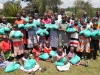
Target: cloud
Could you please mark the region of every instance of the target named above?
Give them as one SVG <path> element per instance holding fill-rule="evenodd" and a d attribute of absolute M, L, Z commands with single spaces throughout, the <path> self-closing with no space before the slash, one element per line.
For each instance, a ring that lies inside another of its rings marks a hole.
<path fill-rule="evenodd" d="M 0 9 L 3 9 L 3 5 L 4 4 L 0 3 Z"/>

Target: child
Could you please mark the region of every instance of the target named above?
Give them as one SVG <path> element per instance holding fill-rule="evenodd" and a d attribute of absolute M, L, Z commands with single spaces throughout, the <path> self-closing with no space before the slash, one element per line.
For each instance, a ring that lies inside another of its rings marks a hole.
<path fill-rule="evenodd" d="M 51 23 L 51 19 L 48 18 L 48 14 L 46 13 L 44 13 L 44 18 L 42 19 L 42 23 L 46 24 L 50 24 Z"/>
<path fill-rule="evenodd" d="M 39 42 L 37 41 L 36 30 L 37 26 L 33 23 L 33 19 L 31 15 L 29 18 L 29 24 L 28 22 L 25 26 L 25 29 L 28 29 L 28 48 L 32 49 L 34 47 L 34 43 L 35 43 Z"/>
<path fill-rule="evenodd" d="M 4 59 L 2 55 L 0 53 L 0 68 L 5 68 L 9 65 L 13 63 L 13 62 L 4 61 Z"/>
<path fill-rule="evenodd" d="M 50 45 L 54 51 L 55 50 L 56 50 L 58 46 L 58 29 L 52 28 L 54 29 L 50 29 Z M 52 17 L 51 21 L 52 19 L 51 25 L 56 26 L 57 26 L 55 23 L 55 17 Z"/>
<path fill-rule="evenodd" d="M 39 19 L 38 13 L 35 13 L 34 16 L 33 22 L 36 24 L 37 28 L 36 32 L 37 31 L 40 29 L 41 23 L 41 19 Z M 39 36 L 37 34 L 37 38 L 39 42 Z"/>
<path fill-rule="evenodd" d="M 64 49 L 66 54 L 66 50 L 68 47 L 68 33 L 66 33 L 66 28 L 67 28 L 69 23 L 66 22 L 66 16 L 64 16 L 66 15 L 62 16 L 62 21 L 59 27 L 59 46 L 62 46 Z"/>
<path fill-rule="evenodd" d="M 76 51 L 81 52 L 82 52 L 85 60 L 86 60 L 87 56 L 87 53 L 90 53 L 90 38 L 88 38 L 83 35 L 84 36 L 80 36 L 80 38 L 79 42 L 80 42 L 79 46 L 80 46 L 79 50 Z M 81 31 L 86 29 L 87 28 L 87 24 L 88 23 L 84 22 L 82 27 L 81 30 Z"/>
<path fill-rule="evenodd" d="M 18 12 L 17 16 L 17 20 L 15 22 L 16 25 L 23 24 L 25 24 L 25 20 L 21 19 L 21 16 Z M 27 33 L 25 29 L 22 29 L 21 31 L 24 35 L 23 41 L 25 46 L 25 49 L 27 49 Z"/>
<path fill-rule="evenodd" d="M 41 28 L 37 31 L 37 35 L 40 36 L 39 41 L 39 43 L 42 50 L 44 44 L 46 41 L 46 37 L 49 33 L 46 29 L 44 23 L 42 23 L 41 26 Z M 39 35 L 42 34 L 44 35 Z"/>
<path fill-rule="evenodd" d="M 17 60 L 21 58 L 23 54 L 24 49 L 23 40 L 22 42 L 23 38 L 22 40 L 23 36 L 23 32 L 22 34 L 18 29 L 18 26 L 16 25 L 14 25 L 14 29 L 10 35 L 9 35 L 13 42 L 14 52 L 14 56 L 15 56 Z"/>
<path fill-rule="evenodd" d="M 35 60 L 39 61 L 41 59 L 39 57 L 41 53 L 40 47 L 38 43 L 37 43 L 33 45 L 35 46 L 34 47 L 32 51 L 33 55 L 35 59 Z"/>
<path fill-rule="evenodd" d="M 63 48 L 62 47 L 58 47 L 57 51 L 56 60 L 57 61 L 56 64 L 58 70 L 61 71 L 65 71 L 69 70 L 70 66 L 70 63 L 66 62 L 68 61 L 66 54 L 63 52 Z"/>
<path fill-rule="evenodd" d="M 36 62 L 35 66 L 33 68 L 26 70 L 28 69 L 24 69 L 26 68 L 24 67 L 26 62 L 31 59 L 29 56 L 29 52 L 28 51 L 24 51 L 24 55 L 22 59 L 22 65 L 20 69 L 25 72 L 28 73 L 32 73 L 30 74 L 34 75 L 37 70 L 41 70 L 41 72 L 47 71 L 46 70 L 45 66 L 44 68 L 40 68 L 39 64 Z M 33 58 L 33 60 L 34 60 L 34 59 Z M 27 66 L 28 66 L 28 65 L 27 64 Z"/>
<path fill-rule="evenodd" d="M 71 59 L 73 59 L 76 55 L 74 51 L 75 50 L 74 46 L 72 46 L 70 47 L 70 52 L 68 53 L 67 57 L 70 63 L 73 64 L 73 62 L 71 62 Z M 76 63 L 74 63 L 74 65 L 78 66 L 78 65 L 82 65 L 87 67 L 89 64 L 88 64 L 88 61 L 86 63 L 84 63 L 80 60 L 80 57 L 78 55 L 77 58 L 74 59 L 78 60 L 78 61 L 76 61 Z M 74 61 L 75 61 L 75 60 Z"/>
<path fill-rule="evenodd" d="M 3 38 L 2 44 L 1 42 L 1 47 L 4 54 L 6 60 L 9 60 L 11 56 L 11 44 L 6 35 L 3 35 L 2 39 Z"/>
<path fill-rule="evenodd" d="M 97 60 L 97 50 L 99 50 L 99 37 L 91 37 L 90 47 L 91 51 L 91 60 L 94 60 L 92 59 Z M 97 27 L 98 27 L 98 23 L 96 22 L 93 23 L 93 29 L 92 27 L 91 32 L 99 31 L 98 32 L 100 31 Z"/>
<path fill-rule="evenodd" d="M 73 27 L 76 28 L 77 31 L 71 34 L 70 37 L 70 41 L 69 39 L 70 45 L 70 46 L 74 46 L 75 49 L 75 51 L 78 46 L 79 42 L 79 35 L 80 27 L 78 25 L 78 20 L 76 19 L 75 18 L 74 25 Z"/>

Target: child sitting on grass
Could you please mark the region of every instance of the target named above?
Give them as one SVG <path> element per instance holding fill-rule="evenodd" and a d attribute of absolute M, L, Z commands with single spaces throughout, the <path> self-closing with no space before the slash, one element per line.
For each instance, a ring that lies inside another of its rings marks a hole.
<path fill-rule="evenodd" d="M 24 55 L 22 59 L 22 65 L 20 69 L 25 72 L 30 74 L 34 75 L 37 70 L 41 70 L 41 72 L 47 71 L 46 70 L 46 68 L 45 67 L 41 68 L 40 67 L 40 66 L 36 61 L 35 59 L 31 59 L 29 55 L 29 52 L 28 51 L 24 51 Z M 31 65 L 31 66 L 30 67 L 30 65 Z"/>
<path fill-rule="evenodd" d="M 69 70 L 70 66 L 70 63 L 68 63 L 67 55 L 63 52 L 63 48 L 62 47 L 58 47 L 57 51 L 56 60 L 56 66 L 59 71 L 65 71 Z"/>
<path fill-rule="evenodd" d="M 41 59 L 39 57 L 41 53 L 40 46 L 37 42 L 35 45 L 34 43 L 34 47 L 32 51 L 33 55 L 35 59 L 35 60 L 39 61 Z"/>
<path fill-rule="evenodd" d="M 2 36 L 3 40 L 1 44 L 1 47 L 5 57 L 5 59 L 9 61 L 11 56 L 11 44 L 6 35 L 4 35 Z"/>
<path fill-rule="evenodd" d="M 70 63 L 77 66 L 80 65 L 88 67 L 86 66 L 90 65 L 89 64 L 87 60 L 86 63 L 82 62 L 79 56 L 76 55 L 74 51 L 75 48 L 72 46 L 70 47 L 70 51 L 67 56 L 67 57 Z"/>

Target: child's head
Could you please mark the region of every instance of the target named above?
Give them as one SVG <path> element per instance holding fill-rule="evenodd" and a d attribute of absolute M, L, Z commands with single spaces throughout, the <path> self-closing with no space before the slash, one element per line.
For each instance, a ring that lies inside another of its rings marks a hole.
<path fill-rule="evenodd" d="M 50 42 L 48 41 L 45 42 L 46 47 L 50 47 Z"/>
<path fill-rule="evenodd" d="M 54 24 L 55 24 L 55 19 L 54 15 L 51 19 L 51 23 Z"/>
<path fill-rule="evenodd" d="M 93 27 L 95 30 L 98 26 L 98 23 L 96 22 L 93 23 Z"/>
<path fill-rule="evenodd" d="M 86 22 L 83 22 L 83 28 L 86 28 L 87 24 Z"/>
<path fill-rule="evenodd" d="M 89 23 L 91 19 L 90 17 L 87 17 L 87 23 Z"/>
<path fill-rule="evenodd" d="M 38 13 L 35 13 L 34 16 L 35 19 L 38 19 L 39 15 L 38 17 Z"/>
<path fill-rule="evenodd" d="M 32 23 L 33 21 L 33 17 L 31 15 L 29 18 L 29 23 Z"/>
<path fill-rule="evenodd" d="M 76 16 L 76 14 L 72 14 L 72 20 L 75 20 Z"/>
<path fill-rule="evenodd" d="M 66 22 L 66 17 L 67 19 L 66 15 L 63 15 L 62 18 L 62 22 Z"/>
<path fill-rule="evenodd" d="M 29 51 L 26 51 L 25 49 L 24 53 L 24 57 L 27 58 L 29 57 Z"/>
<path fill-rule="evenodd" d="M 44 13 L 44 19 L 46 20 L 48 18 L 48 14 L 46 13 Z"/>
<path fill-rule="evenodd" d="M 4 41 L 7 41 L 8 38 L 7 35 L 3 35 L 2 37 Z"/>
<path fill-rule="evenodd" d="M 26 16 L 26 10 L 22 10 L 22 16 Z"/>
<path fill-rule="evenodd" d="M 79 19 L 75 18 L 74 25 L 78 25 L 78 20 Z"/>
<path fill-rule="evenodd" d="M 7 23 L 7 20 L 5 16 L 3 16 L 2 19 L 2 23 Z"/>
<path fill-rule="evenodd" d="M 58 19 L 58 13 L 55 13 L 54 15 L 55 19 Z"/>
<path fill-rule="evenodd" d="M 58 47 L 57 52 L 59 56 L 62 56 L 63 52 L 63 48 L 62 47 Z"/>
<path fill-rule="evenodd" d="M 45 28 L 45 24 L 42 22 L 41 24 L 41 28 L 44 29 Z"/>
<path fill-rule="evenodd" d="M 98 17 L 94 17 L 93 22 L 98 22 Z"/>
<path fill-rule="evenodd" d="M 13 30 L 16 30 L 14 31 L 18 30 L 18 25 L 14 24 L 13 26 Z"/>
<path fill-rule="evenodd" d="M 70 22 L 70 16 L 67 16 L 66 19 L 67 22 Z"/>
<path fill-rule="evenodd" d="M 34 49 L 40 50 L 38 49 L 40 49 L 40 45 L 37 43 L 34 44 Z"/>
<path fill-rule="evenodd" d="M 70 48 L 70 52 L 72 52 L 73 53 L 75 49 L 72 45 Z"/>
<path fill-rule="evenodd" d="M 83 17 L 86 18 L 87 16 L 87 12 L 84 12 Z"/>
<path fill-rule="evenodd" d="M 17 13 L 17 20 L 21 20 L 21 16 L 20 13 Z"/>

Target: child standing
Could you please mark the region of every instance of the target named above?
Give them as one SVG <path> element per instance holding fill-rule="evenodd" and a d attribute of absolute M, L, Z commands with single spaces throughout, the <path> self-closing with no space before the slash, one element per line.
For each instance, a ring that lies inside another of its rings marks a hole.
<path fill-rule="evenodd" d="M 43 48 L 44 44 L 46 41 L 46 37 L 49 33 L 46 29 L 44 23 L 43 24 L 42 22 L 41 27 L 37 32 L 37 35 L 40 36 L 39 41 L 39 42 L 41 49 Z M 39 34 L 44 34 L 42 35 Z"/>
<path fill-rule="evenodd" d="M 57 50 L 58 44 L 58 29 L 52 28 L 54 29 L 50 29 L 50 46 L 51 46 L 53 50 Z M 55 17 L 52 17 L 51 21 L 52 19 L 51 24 L 51 25 L 56 26 L 57 26 L 55 23 Z"/>
<path fill-rule="evenodd" d="M 91 51 L 91 60 L 94 60 L 92 59 L 97 60 L 97 50 L 99 50 L 99 37 L 91 37 L 90 47 Z M 93 23 L 93 29 L 92 27 L 91 32 L 99 31 L 98 32 L 100 31 L 97 27 L 98 27 L 98 23 L 96 22 Z"/>
<path fill-rule="evenodd" d="M 23 39 L 23 33 L 20 33 L 22 32 L 18 30 L 18 26 L 17 25 L 14 25 L 13 29 L 14 28 L 13 32 L 9 35 L 13 42 L 14 52 L 14 56 L 15 56 L 17 60 L 21 58 L 23 54 L 24 49 L 24 45 L 22 39 L 23 41 L 22 37 Z"/>
<path fill-rule="evenodd" d="M 33 45 L 35 46 L 34 47 L 32 51 L 34 58 L 38 61 L 41 59 L 39 57 L 41 53 L 40 47 L 38 43 L 37 43 Z"/>
<path fill-rule="evenodd" d="M 84 53 L 81 55 L 84 56 L 85 61 L 87 57 L 87 53 L 90 53 L 90 38 L 88 38 L 83 35 L 81 37 L 80 35 L 79 46 L 80 48 L 76 51 Z M 87 24 L 88 23 L 84 22 L 82 27 L 81 30 L 81 31 L 86 29 L 87 28 Z"/>
<path fill-rule="evenodd" d="M 11 44 L 6 35 L 3 35 L 3 40 L 1 44 L 1 47 L 4 54 L 6 60 L 9 60 L 11 56 Z"/>
<path fill-rule="evenodd" d="M 36 30 L 37 26 L 33 23 L 33 19 L 31 15 L 29 18 L 29 24 L 28 22 L 25 26 L 26 31 L 28 28 L 28 48 L 32 49 L 34 47 L 34 43 L 37 43 L 38 42 L 36 34 Z"/>

